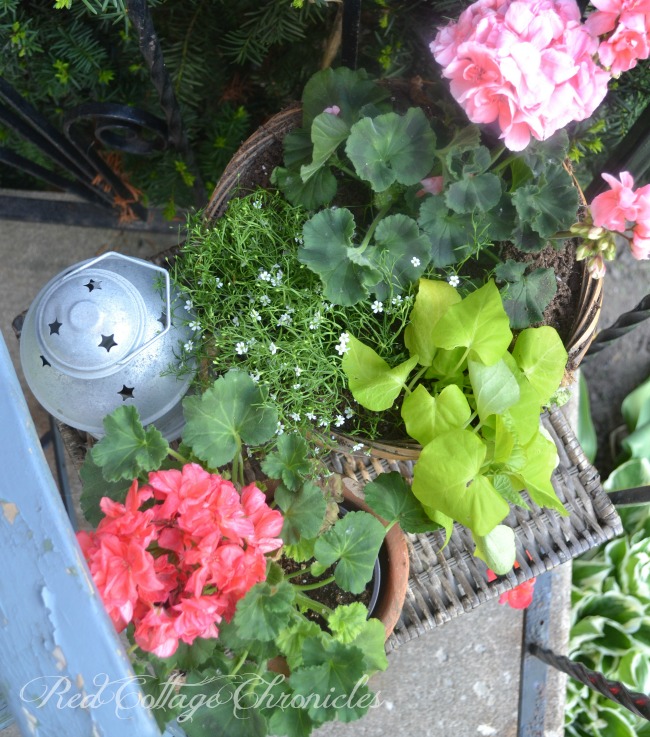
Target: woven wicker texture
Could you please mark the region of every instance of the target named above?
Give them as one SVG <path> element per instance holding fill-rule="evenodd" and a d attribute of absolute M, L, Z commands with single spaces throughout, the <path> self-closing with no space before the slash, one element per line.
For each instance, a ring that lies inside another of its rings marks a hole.
<path fill-rule="evenodd" d="M 540 509 L 525 495 L 531 510 L 513 508 L 505 522 L 515 530 L 519 568 L 493 582 L 488 582 L 484 563 L 472 555 L 474 545 L 469 531 L 456 523 L 448 545 L 444 547 L 444 531 L 409 536 L 410 568 L 409 587 L 401 617 L 386 646 L 389 651 L 474 608 L 527 580 L 570 560 L 584 552 L 617 536 L 622 530 L 620 518 L 601 485 L 597 470 L 587 461 L 561 409 L 543 415 L 542 422 L 557 445 L 559 461 L 552 478 L 553 486 L 569 513 L 567 518 L 552 510 Z M 413 448 L 396 449 L 401 456 L 378 458 L 373 447 L 372 456 L 341 451 L 331 452 L 329 462 L 332 470 L 360 481 L 370 480 L 380 473 L 393 470 L 410 477 L 415 452 Z M 390 453 L 385 445 L 386 457 Z"/>

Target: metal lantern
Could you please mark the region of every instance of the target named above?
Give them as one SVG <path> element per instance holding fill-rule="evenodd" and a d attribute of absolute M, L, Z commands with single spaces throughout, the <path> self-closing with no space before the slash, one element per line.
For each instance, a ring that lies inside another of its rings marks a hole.
<path fill-rule="evenodd" d="M 194 365 L 183 360 L 183 346 L 193 334 L 187 324 L 188 313 L 178 309 L 178 295 L 172 293 L 167 270 L 143 260 L 109 252 L 99 257 L 80 263 L 54 277 L 39 293 L 26 314 L 21 337 L 20 354 L 25 377 L 35 397 L 51 414 L 66 424 L 100 437 L 104 434 L 103 418 L 120 405 L 131 404 L 137 408 L 143 425 L 154 424 L 168 440 L 178 438 L 183 424 L 181 401 L 194 375 Z"/>

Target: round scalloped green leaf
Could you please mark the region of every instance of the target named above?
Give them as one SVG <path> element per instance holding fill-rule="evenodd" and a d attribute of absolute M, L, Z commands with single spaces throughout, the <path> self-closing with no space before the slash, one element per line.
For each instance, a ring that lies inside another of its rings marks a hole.
<path fill-rule="evenodd" d="M 372 349 L 351 335 L 349 335 L 348 349 L 343 356 L 342 367 L 348 379 L 348 386 L 354 397 L 361 405 L 373 411 L 382 411 L 390 408 L 401 391 L 412 369 L 417 365 L 418 357 L 414 356 L 393 369 Z"/>
<path fill-rule="evenodd" d="M 504 309 L 499 291 L 493 281 L 489 281 L 483 287 L 471 293 L 459 303 L 451 306 L 435 325 L 433 332 L 433 343 L 436 347 L 451 349 L 461 346 L 469 349 L 468 358 L 476 358 L 488 366 L 495 363 L 504 356 L 512 339 L 508 317 Z"/>
<path fill-rule="evenodd" d="M 376 192 L 382 192 L 396 181 L 407 186 L 416 184 L 430 173 L 435 155 L 435 136 L 421 108 L 410 108 L 404 116 L 392 112 L 373 118 L 363 118 L 352 126 L 346 146 L 346 152 L 360 177 L 369 182 Z"/>
<path fill-rule="evenodd" d="M 313 210 L 330 202 L 335 196 L 337 189 L 337 180 L 328 168 L 322 168 L 305 183 L 297 170 L 283 168 L 278 166 L 273 172 L 271 178 L 272 183 L 279 187 L 289 202 L 294 205 L 299 205 L 309 210 Z"/>
<path fill-rule="evenodd" d="M 446 312 L 450 306 L 460 302 L 461 298 L 457 291 L 445 281 L 421 279 L 408 325 L 405 330 L 404 342 L 411 355 L 418 355 L 420 364 L 424 366 L 430 366 L 436 352 L 436 347 L 433 341 L 433 331 L 437 323 Z"/>
<path fill-rule="evenodd" d="M 311 163 L 302 166 L 300 172 L 302 181 L 306 183 L 330 158 L 335 152 L 339 145 L 347 138 L 350 128 L 346 121 L 334 114 L 322 112 L 313 120 L 311 131 L 311 140 L 313 144 L 313 154 Z"/>
<path fill-rule="evenodd" d="M 457 182 L 451 184 L 445 194 L 445 201 L 449 208 L 459 214 L 469 214 L 477 210 L 485 213 L 497 205 L 501 197 L 501 180 L 495 175 L 488 172 L 476 175 L 471 175 Z"/>
<path fill-rule="evenodd" d="M 424 510 L 420 502 L 414 497 L 408 484 L 401 474 L 397 472 L 381 473 L 375 480 L 367 484 L 364 488 L 364 497 L 366 502 L 374 512 L 388 522 L 396 521 L 405 532 L 418 533 L 430 531 L 436 527 Z"/>
<path fill-rule="evenodd" d="M 468 244 L 472 243 L 474 233 L 471 218 L 458 218 L 457 214 L 448 208 L 443 197 L 439 196 L 427 196 L 421 206 L 418 219 L 419 225 L 428 237 L 432 264 L 435 268 L 440 268 L 458 263 L 467 255 Z"/>
<path fill-rule="evenodd" d="M 542 404 L 546 404 L 559 386 L 564 373 L 568 356 L 565 348 L 556 330 L 548 325 L 536 328 L 529 328 L 521 332 L 516 341 L 512 354 L 520 369 L 537 393 Z"/>
<path fill-rule="evenodd" d="M 355 222 L 352 213 L 344 208 L 323 210 L 312 217 L 303 227 L 303 247 L 298 250 L 298 260 L 309 268 L 321 278 L 324 296 L 334 303 L 347 306 L 355 304 L 367 296 L 368 287 L 380 282 L 381 274 L 358 249 L 353 247 L 352 240 L 355 228 Z"/>
<path fill-rule="evenodd" d="M 297 544 L 302 538 L 311 539 L 317 536 L 323 524 L 326 511 L 327 503 L 320 488 L 308 481 L 297 491 L 290 491 L 283 486 L 278 487 L 275 493 L 275 500 L 283 513 L 284 521 L 281 536 L 283 542 L 290 544 Z"/>

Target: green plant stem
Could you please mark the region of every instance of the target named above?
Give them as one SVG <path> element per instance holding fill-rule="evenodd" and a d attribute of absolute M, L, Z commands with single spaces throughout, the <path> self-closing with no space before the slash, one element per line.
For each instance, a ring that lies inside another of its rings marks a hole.
<path fill-rule="evenodd" d="M 177 460 L 183 465 L 189 464 L 189 460 L 176 451 L 170 447 L 168 450 L 168 455 Z"/>
<path fill-rule="evenodd" d="M 415 375 L 411 380 L 405 387 L 408 394 L 412 392 L 416 384 L 429 367 L 424 365 Z"/>
<path fill-rule="evenodd" d="M 499 265 L 503 263 L 501 259 L 494 253 L 488 248 L 486 248 L 481 252 L 496 264 Z"/>
<path fill-rule="evenodd" d="M 305 591 L 317 589 L 322 587 L 334 581 L 335 579 L 334 575 L 333 575 L 321 581 L 311 584 L 298 585 L 294 584 L 294 588 L 299 591 Z"/>
<path fill-rule="evenodd" d="M 244 485 L 244 479 L 243 460 L 241 450 L 241 444 L 238 442 L 238 448 L 233 459 L 231 471 L 233 483 L 241 490 Z"/>
<path fill-rule="evenodd" d="M 371 224 L 358 250 L 361 254 L 368 246 L 376 228 L 381 220 L 391 207 L 391 203 L 386 203 L 381 208 Z"/>
<path fill-rule="evenodd" d="M 234 669 L 231 671 L 230 675 L 236 675 L 246 660 L 248 656 L 249 651 L 245 650 L 240 657 L 235 665 Z"/>
<path fill-rule="evenodd" d="M 320 614 L 325 617 L 329 617 L 333 613 L 332 609 L 321 603 L 315 601 L 301 592 L 296 592 L 296 603 L 297 603 Z"/>
<path fill-rule="evenodd" d="M 468 356 L 470 349 L 470 347 L 468 346 L 462 356 L 460 360 L 456 365 L 449 375 L 452 376 L 458 371 Z"/>
<path fill-rule="evenodd" d="M 284 578 L 287 580 L 294 578 L 300 575 L 308 572 L 308 570 L 306 569 L 301 569 L 297 571 L 292 572 L 294 573 L 285 574 Z"/>

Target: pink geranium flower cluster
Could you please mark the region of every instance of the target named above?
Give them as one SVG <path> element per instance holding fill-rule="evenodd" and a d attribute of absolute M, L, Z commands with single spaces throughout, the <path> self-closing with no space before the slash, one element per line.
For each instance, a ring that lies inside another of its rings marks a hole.
<path fill-rule="evenodd" d="M 78 540 L 109 615 L 118 632 L 131 622 L 135 625 L 135 641 L 142 649 L 167 658 L 176 651 L 180 640 L 190 645 L 196 638 L 217 638 L 219 621 L 232 619 L 237 603 L 252 586 L 266 578 L 266 553 L 281 547 L 282 514 L 268 507 L 263 493 L 253 484 L 246 486 L 240 495 L 231 482 L 206 471 L 196 464 L 187 464 L 180 470 L 150 472 L 148 485 L 139 487 L 137 480 L 133 481 L 123 505 L 103 497 L 100 506 L 105 515 L 94 533 L 78 532 Z"/>
<path fill-rule="evenodd" d="M 650 54 L 650 35 L 648 31 L 650 16 L 650 0 L 592 0 L 592 4 L 598 9 L 587 17 L 586 25 L 593 34 L 602 38 L 598 51 L 600 63 L 609 68 L 613 76 L 632 69 L 640 59 L 647 59 Z"/>
<path fill-rule="evenodd" d="M 450 79 L 450 90 L 472 122 L 482 124 L 497 123 L 506 146 L 513 151 L 524 150 L 532 137 L 543 141 L 569 123 L 588 118 L 604 98 L 611 75 L 594 61 L 600 42 L 587 25 L 581 23 L 580 12 L 575 0 L 478 0 L 463 12 L 457 21 L 441 29 L 430 47 L 436 61 L 442 65 L 444 76 Z"/>

